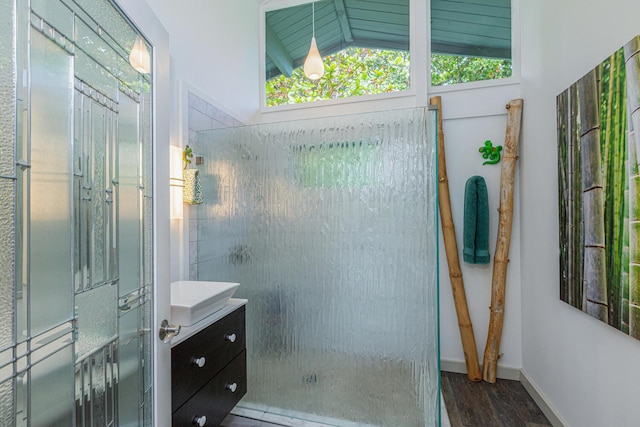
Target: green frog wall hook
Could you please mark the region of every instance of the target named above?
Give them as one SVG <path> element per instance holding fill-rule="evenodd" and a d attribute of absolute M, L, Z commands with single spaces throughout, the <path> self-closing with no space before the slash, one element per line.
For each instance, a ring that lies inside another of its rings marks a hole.
<path fill-rule="evenodd" d="M 193 156 L 193 152 L 190 146 L 186 145 L 184 149 L 182 154 L 183 162 L 183 169 L 187 169 L 188 167 L 191 163 L 191 159 Z"/>
<path fill-rule="evenodd" d="M 502 146 L 500 145 L 494 147 L 490 140 L 486 140 L 483 147 L 479 147 L 479 151 L 484 159 L 489 159 L 483 163 L 483 165 L 492 164 L 497 164 L 501 160 L 501 156 Z"/>

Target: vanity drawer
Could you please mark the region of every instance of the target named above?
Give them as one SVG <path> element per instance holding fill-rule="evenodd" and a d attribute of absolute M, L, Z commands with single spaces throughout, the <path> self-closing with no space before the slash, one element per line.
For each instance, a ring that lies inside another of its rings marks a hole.
<path fill-rule="evenodd" d="M 195 420 L 202 417 L 206 417 L 205 426 L 218 426 L 243 396 L 246 392 L 247 388 L 246 363 L 246 351 L 243 351 L 230 363 L 201 389 L 178 410 L 173 413 L 172 422 L 173 427 L 190 427 L 196 425 Z"/>
<path fill-rule="evenodd" d="M 178 345 L 172 349 L 172 411 L 178 409 L 184 402 L 204 385 L 246 347 L 245 328 L 245 307 L 243 306 Z"/>

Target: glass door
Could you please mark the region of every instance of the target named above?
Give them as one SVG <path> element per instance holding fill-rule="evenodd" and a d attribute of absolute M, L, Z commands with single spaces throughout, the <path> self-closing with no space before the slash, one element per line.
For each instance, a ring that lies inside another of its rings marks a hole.
<path fill-rule="evenodd" d="M 3 52 L 0 69 L 2 121 L 0 189 L 3 210 L 0 223 L 0 325 L 0 425 L 35 426 L 125 426 L 152 425 L 152 320 L 153 252 L 152 99 L 151 48 L 133 26 L 110 0 L 0 0 L 0 48 Z M 136 57 L 131 52 L 135 43 L 140 50 Z"/>

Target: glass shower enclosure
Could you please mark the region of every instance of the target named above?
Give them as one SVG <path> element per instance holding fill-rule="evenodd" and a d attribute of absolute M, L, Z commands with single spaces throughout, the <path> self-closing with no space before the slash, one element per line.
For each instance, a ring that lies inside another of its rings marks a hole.
<path fill-rule="evenodd" d="M 237 297 L 247 298 L 248 392 L 241 404 L 244 408 L 339 426 L 380 426 L 407 427 L 439 425 L 439 388 L 437 234 L 437 184 L 435 111 L 420 108 L 206 131 L 199 133 L 193 152 L 205 161 L 200 167 L 204 204 L 191 208 L 190 239 L 192 246 L 190 279 L 241 282 Z"/>

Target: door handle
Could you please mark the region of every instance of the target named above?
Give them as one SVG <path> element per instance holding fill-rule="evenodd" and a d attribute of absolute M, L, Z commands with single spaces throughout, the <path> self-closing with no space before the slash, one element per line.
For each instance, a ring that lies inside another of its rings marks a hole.
<path fill-rule="evenodd" d="M 159 333 L 159 337 L 164 343 L 168 343 L 171 339 L 179 334 L 181 329 L 181 325 L 170 325 L 165 318 L 161 323 Z"/>

